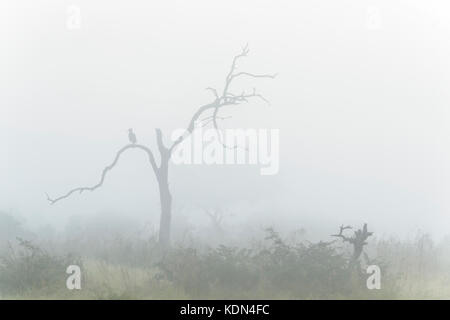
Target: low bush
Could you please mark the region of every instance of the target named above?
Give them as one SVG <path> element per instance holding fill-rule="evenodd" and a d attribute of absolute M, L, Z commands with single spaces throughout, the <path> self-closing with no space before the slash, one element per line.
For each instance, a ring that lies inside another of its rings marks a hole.
<path fill-rule="evenodd" d="M 0 293 L 11 295 L 23 294 L 28 291 L 41 290 L 47 293 L 51 293 L 61 288 L 65 287 L 67 275 L 66 268 L 70 265 L 75 264 L 81 266 L 81 260 L 70 255 L 60 257 L 52 255 L 28 241 L 17 237 L 17 244 L 13 245 L 10 244 L 6 253 L 0 257 Z"/>

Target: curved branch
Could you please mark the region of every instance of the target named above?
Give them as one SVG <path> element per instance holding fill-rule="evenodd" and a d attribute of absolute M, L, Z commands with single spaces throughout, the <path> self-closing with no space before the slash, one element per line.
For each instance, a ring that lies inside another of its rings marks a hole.
<path fill-rule="evenodd" d="M 192 117 L 188 125 L 188 127 L 185 134 L 181 136 L 176 140 L 173 143 L 169 149 L 170 154 L 171 153 L 175 147 L 179 144 L 192 133 L 195 128 L 195 124 L 196 122 L 204 112 L 210 109 L 215 108 L 217 104 L 217 100 L 214 101 L 214 102 L 204 105 L 197 110 Z"/>
<path fill-rule="evenodd" d="M 54 199 L 50 198 L 47 193 L 47 200 L 52 204 L 53 204 L 72 195 L 73 193 L 77 192 L 81 193 L 85 191 L 93 191 L 102 186 L 105 180 L 107 174 L 118 162 L 121 155 L 127 150 L 136 148 L 145 151 L 149 157 L 149 161 L 156 175 L 158 171 L 158 167 L 156 164 L 153 154 L 149 148 L 143 145 L 135 144 L 130 144 L 125 146 L 117 152 L 116 156 L 111 164 L 104 168 L 101 175 L 100 181 L 96 185 L 89 187 L 81 187 L 75 188 L 71 190 L 64 195 Z"/>

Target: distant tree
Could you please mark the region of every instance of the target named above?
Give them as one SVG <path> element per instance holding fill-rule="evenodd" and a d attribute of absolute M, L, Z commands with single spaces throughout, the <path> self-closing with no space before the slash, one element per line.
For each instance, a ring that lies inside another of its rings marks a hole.
<path fill-rule="evenodd" d="M 136 139 L 131 139 L 130 143 L 121 148 L 117 153 L 112 163 L 104 168 L 98 183 L 92 186 L 80 187 L 72 189 L 63 195 L 55 198 L 46 195 L 48 200 L 52 205 L 68 197 L 77 192 L 81 193 L 85 191 L 93 191 L 102 186 L 105 180 L 107 173 L 115 167 L 118 162 L 120 157 L 125 151 L 133 149 L 138 149 L 146 153 L 151 166 L 155 174 L 159 189 L 161 207 L 159 237 L 159 242 L 163 247 L 167 247 L 170 242 L 171 216 L 172 208 L 172 196 L 169 187 L 169 161 L 175 148 L 187 138 L 191 135 L 195 128 L 195 124 L 199 121 L 205 126 L 210 124 L 215 130 L 219 130 L 218 121 L 225 119 L 219 116 L 219 111 L 226 106 L 238 105 L 249 101 L 249 99 L 258 98 L 267 101 L 261 94 L 257 93 L 255 89 L 249 93 L 243 91 L 239 94 L 233 93 L 230 87 L 235 79 L 244 77 L 257 78 L 274 78 L 276 75 L 264 74 L 255 74 L 243 71 L 236 72 L 236 65 L 238 60 L 248 55 L 249 51 L 248 46 L 245 46 L 240 53 L 234 57 L 229 71 L 225 79 L 223 90 L 220 92 L 213 88 L 206 88 L 213 93 L 213 100 L 207 104 L 199 107 L 190 120 L 184 134 L 169 145 L 164 144 L 162 131 L 158 127 L 156 130 L 156 138 L 159 154 L 159 161 L 157 162 L 151 149 L 144 145 L 136 143 Z M 228 147 L 227 146 L 221 141 L 224 147 Z"/>
<path fill-rule="evenodd" d="M 210 210 L 211 209 L 204 209 L 205 214 L 209 217 L 211 223 L 212 229 L 212 230 L 215 234 L 216 237 L 220 238 L 224 236 L 224 231 L 223 221 L 224 219 L 227 215 L 222 209 L 218 208 Z"/>

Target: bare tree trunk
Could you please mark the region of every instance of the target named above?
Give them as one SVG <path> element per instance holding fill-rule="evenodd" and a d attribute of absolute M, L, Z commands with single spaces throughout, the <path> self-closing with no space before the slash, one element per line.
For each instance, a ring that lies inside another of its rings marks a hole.
<path fill-rule="evenodd" d="M 160 129 L 156 129 L 156 137 L 158 148 L 160 152 L 161 161 L 159 167 L 156 172 L 159 188 L 160 194 L 161 214 L 160 218 L 159 241 L 160 244 L 163 249 L 167 249 L 170 244 L 171 213 L 172 198 L 170 193 L 169 186 L 168 177 L 169 161 L 171 157 L 171 150 L 166 147 L 163 142 L 162 133 Z"/>
<path fill-rule="evenodd" d="M 169 189 L 168 176 L 168 171 L 169 161 L 170 157 L 163 156 L 161 159 L 161 165 L 158 171 L 158 180 L 160 196 L 161 212 L 160 221 L 159 238 L 159 242 L 162 248 L 167 248 L 170 244 L 171 213 L 172 197 Z"/>

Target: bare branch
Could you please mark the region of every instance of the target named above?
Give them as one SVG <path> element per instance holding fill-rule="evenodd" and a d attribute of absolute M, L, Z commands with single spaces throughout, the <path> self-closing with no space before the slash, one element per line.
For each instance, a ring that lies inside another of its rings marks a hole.
<path fill-rule="evenodd" d="M 241 53 L 237 55 L 234 57 L 231 65 L 230 70 L 226 77 L 225 84 L 222 97 L 223 96 L 226 96 L 227 91 L 228 93 L 228 88 L 233 78 L 233 72 L 234 72 L 236 68 L 236 64 L 237 60 L 243 57 L 246 57 L 248 54 L 249 53 L 248 44 L 244 47 L 243 46 Z"/>
<path fill-rule="evenodd" d="M 115 167 L 119 160 L 121 155 L 126 151 L 130 149 L 134 149 L 136 148 L 145 151 L 149 157 L 149 161 L 156 175 L 158 170 L 153 154 L 150 149 L 143 145 L 135 144 L 129 144 L 120 149 L 117 153 L 112 163 L 103 169 L 100 180 L 98 183 L 93 186 L 89 187 L 81 187 L 75 188 L 71 190 L 65 194 L 57 198 L 51 198 L 47 193 L 47 199 L 52 205 L 59 201 L 63 199 L 67 198 L 76 192 L 82 193 L 85 191 L 93 191 L 97 189 L 102 186 L 105 180 L 106 176 L 109 171 Z"/>
<path fill-rule="evenodd" d="M 240 76 L 247 76 L 255 78 L 272 78 L 272 79 L 276 77 L 278 75 L 276 74 L 255 74 L 247 72 L 241 72 L 231 75 L 230 80 L 232 80 Z"/>
<path fill-rule="evenodd" d="M 217 90 L 211 87 L 205 88 L 213 93 L 215 99 L 214 101 L 199 108 L 194 114 L 191 119 L 184 135 L 180 136 L 177 140 L 175 140 L 169 150 L 170 153 L 179 144 L 191 134 L 195 128 L 195 124 L 202 114 L 207 111 L 213 109 L 213 115 L 207 118 L 207 122 L 202 125 L 205 126 L 212 123 L 213 127 L 218 133 L 220 143 L 222 144 L 224 148 L 230 148 L 234 149 L 238 146 L 229 147 L 231 146 L 226 146 L 221 137 L 217 120 L 223 118 L 219 116 L 219 110 L 226 106 L 233 105 L 237 105 L 244 102 L 248 102 L 252 98 L 258 98 L 269 104 L 269 102 L 260 94 L 256 93 L 256 89 L 253 89 L 253 93 L 249 94 L 243 92 L 239 95 L 236 95 L 228 91 L 234 79 L 244 76 L 255 78 L 275 78 L 276 74 L 256 74 L 243 71 L 235 73 L 238 60 L 248 55 L 249 51 L 248 44 L 241 49 L 243 50 L 233 58 L 230 68 L 226 77 L 222 94 L 219 97 Z"/>
<path fill-rule="evenodd" d="M 204 122 L 202 125 L 202 127 L 206 127 L 208 125 L 213 122 L 214 117 L 213 116 L 209 116 L 202 119 L 200 120 Z M 223 121 L 227 119 L 231 119 L 233 117 L 229 116 L 225 117 L 216 116 L 216 119 L 221 120 Z"/>
<path fill-rule="evenodd" d="M 223 142 L 221 133 L 217 123 L 218 116 L 217 115 L 219 108 L 216 108 L 213 115 L 212 114 L 212 119 L 211 121 L 213 124 L 214 129 L 216 130 L 219 143 L 224 147 L 222 148 L 233 150 L 233 149 L 237 149 L 238 147 L 237 145 L 233 146 L 229 146 L 227 145 Z M 244 147 L 243 149 L 248 152 L 248 148 Z"/>
<path fill-rule="evenodd" d="M 196 122 L 205 111 L 215 108 L 216 104 L 217 104 L 217 100 L 214 101 L 214 102 L 204 105 L 197 110 L 192 117 L 189 123 L 185 134 L 180 136 L 177 140 L 174 141 L 172 145 L 169 149 L 170 154 L 171 153 L 175 147 L 179 144 L 191 134 L 195 128 L 195 124 Z"/>
<path fill-rule="evenodd" d="M 219 99 L 218 93 L 216 89 L 211 87 L 207 87 L 206 90 L 210 90 L 212 92 L 216 99 Z"/>
<path fill-rule="evenodd" d="M 216 118 L 220 120 L 232 119 L 231 118 L 233 117 L 231 116 L 221 117 L 217 116 Z M 202 121 L 211 121 L 213 117 L 214 116 L 210 116 L 203 118 Z"/>
<path fill-rule="evenodd" d="M 223 104 L 226 105 L 234 105 L 238 104 L 242 102 L 248 102 L 248 99 L 253 98 L 259 98 L 265 102 L 270 105 L 270 103 L 265 97 L 258 93 L 256 93 L 256 89 L 254 88 L 252 93 L 251 94 L 247 94 L 243 92 L 239 95 L 231 95 L 227 98 L 225 103 Z"/>
<path fill-rule="evenodd" d="M 339 237 L 343 239 L 343 241 L 352 242 L 352 238 L 347 237 L 343 235 L 343 231 L 347 229 L 352 229 L 352 227 L 350 226 L 345 226 L 345 227 L 342 225 L 341 224 L 339 234 L 335 234 L 330 236 Z"/>

